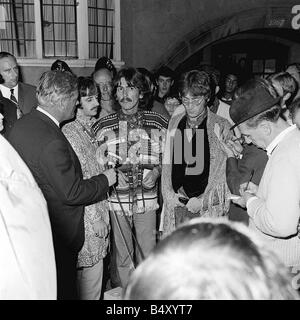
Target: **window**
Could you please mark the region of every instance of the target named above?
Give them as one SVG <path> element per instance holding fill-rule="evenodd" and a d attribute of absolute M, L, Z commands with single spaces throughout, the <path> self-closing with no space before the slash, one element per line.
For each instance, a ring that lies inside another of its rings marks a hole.
<path fill-rule="evenodd" d="M 35 57 L 35 32 L 34 9 L 34 0 L 9 0 L 5 1 L 0 1 L 0 51 L 7 51 L 13 53 L 18 57 Z"/>
<path fill-rule="evenodd" d="M 252 63 L 252 68 L 254 76 L 260 76 L 264 78 L 276 72 L 276 59 L 254 59 Z"/>
<path fill-rule="evenodd" d="M 19 58 L 27 58 L 23 60 L 26 65 L 30 65 L 30 60 L 39 65 L 48 65 L 48 61 L 42 62 L 46 58 L 60 58 L 78 60 L 76 66 L 85 66 L 94 65 L 94 61 L 90 61 L 90 59 L 97 59 L 102 56 L 107 56 L 116 61 L 121 61 L 120 38 L 120 0 L 10 0 L 0 1 L 0 51 L 9 51 Z"/>
<path fill-rule="evenodd" d="M 42 28 L 43 50 L 43 57 L 77 57 L 77 31 L 76 24 L 77 20 L 76 15 L 76 0 L 41 0 L 41 12 Z"/>
<path fill-rule="evenodd" d="M 114 41 L 113 37 L 114 33 L 114 1 L 110 0 L 88 0 L 88 7 L 89 29 L 89 54 L 90 58 L 95 58 L 103 56 L 106 56 L 113 59 L 113 49 Z"/>

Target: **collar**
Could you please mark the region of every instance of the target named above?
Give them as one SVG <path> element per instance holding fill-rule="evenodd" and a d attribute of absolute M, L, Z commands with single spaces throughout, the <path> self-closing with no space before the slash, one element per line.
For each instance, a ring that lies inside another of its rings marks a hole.
<path fill-rule="evenodd" d="M 60 129 L 60 125 L 58 121 L 50 114 L 39 106 L 35 109 L 49 117 Z"/>
<path fill-rule="evenodd" d="M 296 125 L 292 125 L 290 126 L 284 130 L 274 138 L 272 142 L 267 146 L 266 150 L 268 157 L 270 157 L 272 153 L 279 143 L 284 139 L 286 135 L 296 128 Z"/>
<path fill-rule="evenodd" d="M 0 89 L 3 97 L 9 99 L 10 99 L 11 93 L 10 91 L 11 89 L 3 85 L 4 84 L 0 84 Z M 14 90 L 14 96 L 15 96 L 17 100 L 19 100 L 18 97 L 18 85 L 17 85 L 13 88 Z"/>

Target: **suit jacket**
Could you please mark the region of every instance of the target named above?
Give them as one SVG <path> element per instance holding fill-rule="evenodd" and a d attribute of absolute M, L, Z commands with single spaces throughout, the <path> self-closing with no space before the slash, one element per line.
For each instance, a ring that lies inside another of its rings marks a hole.
<path fill-rule="evenodd" d="M 44 114 L 37 110 L 33 110 L 16 122 L 9 135 L 8 139 L 21 156 L 32 172 L 47 201 L 55 246 L 63 246 L 73 252 L 78 252 L 81 248 L 84 242 L 84 222 L 83 218 L 84 210 L 84 206 L 97 202 L 106 198 L 106 194 L 109 188 L 106 176 L 102 174 L 93 177 L 89 179 L 83 180 L 82 172 L 79 160 L 68 141 L 54 122 Z"/>
<path fill-rule="evenodd" d="M 24 114 L 29 113 L 32 109 L 37 107 L 38 103 L 36 96 L 36 87 L 31 85 L 19 82 L 18 85 L 18 101 L 19 107 Z M 3 97 L 0 90 L 0 102 L 3 106 L 4 124 L 4 129 L 2 133 L 5 137 L 7 137 L 12 127 L 16 121 L 17 117 L 16 104 L 9 99 Z"/>

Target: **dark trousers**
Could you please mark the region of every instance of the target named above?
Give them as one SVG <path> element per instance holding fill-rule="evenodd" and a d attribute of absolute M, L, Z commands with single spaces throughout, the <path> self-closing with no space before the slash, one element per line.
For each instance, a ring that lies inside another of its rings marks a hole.
<path fill-rule="evenodd" d="M 55 252 L 57 275 L 57 300 L 77 300 L 78 298 L 76 282 L 76 271 L 77 257 L 77 253 L 72 252 L 63 246 L 56 243 L 55 247 Z"/>

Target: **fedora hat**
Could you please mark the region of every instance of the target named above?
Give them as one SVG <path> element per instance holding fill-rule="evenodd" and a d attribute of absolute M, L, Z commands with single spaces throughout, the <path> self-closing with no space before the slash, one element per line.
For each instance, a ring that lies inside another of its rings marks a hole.
<path fill-rule="evenodd" d="M 247 91 L 235 100 L 231 104 L 229 111 L 230 116 L 234 123 L 234 125 L 231 129 L 235 128 L 235 127 L 244 122 L 269 109 L 275 105 L 278 104 L 281 98 L 279 97 L 274 97 L 269 93 L 267 89 L 262 86 L 258 86 L 250 90 Z"/>

